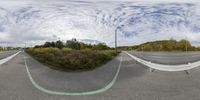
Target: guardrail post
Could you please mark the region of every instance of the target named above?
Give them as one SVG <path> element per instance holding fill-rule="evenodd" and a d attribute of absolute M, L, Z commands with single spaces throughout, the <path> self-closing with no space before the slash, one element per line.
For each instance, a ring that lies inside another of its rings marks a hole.
<path fill-rule="evenodd" d="M 189 75 L 190 74 L 189 70 L 185 70 L 186 74 Z"/>
<path fill-rule="evenodd" d="M 149 68 L 150 73 L 151 72 L 154 72 L 156 70 L 152 68 Z"/>

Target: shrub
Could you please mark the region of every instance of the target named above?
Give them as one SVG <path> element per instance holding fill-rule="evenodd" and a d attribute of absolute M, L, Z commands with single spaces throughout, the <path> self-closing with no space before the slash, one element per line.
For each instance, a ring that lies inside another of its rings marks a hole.
<path fill-rule="evenodd" d="M 103 64 L 104 64 L 110 60 L 114 57 L 117 56 L 118 52 L 117 54 L 114 50 L 92 50 L 88 49 L 80 50 L 74 50 L 67 48 L 57 49 L 59 48 L 33 48 L 25 50 L 37 60 L 40 62 L 45 64 L 54 69 L 67 71 L 90 70 L 100 66 Z"/>

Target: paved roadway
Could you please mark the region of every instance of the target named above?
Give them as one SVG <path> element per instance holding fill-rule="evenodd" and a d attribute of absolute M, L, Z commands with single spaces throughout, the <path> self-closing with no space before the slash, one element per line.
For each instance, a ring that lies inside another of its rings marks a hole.
<path fill-rule="evenodd" d="M 170 64 L 174 65 L 181 64 L 185 64 L 189 62 L 192 62 L 190 63 L 197 61 L 199 61 L 200 59 L 200 52 L 139 52 L 133 51 L 135 52 L 128 52 L 131 53 L 133 55 L 134 55 L 145 60 L 157 63 L 164 64 Z"/>
<path fill-rule="evenodd" d="M 195 68 L 190 71 L 190 75 L 185 74 L 185 72 L 165 72 L 159 71 L 149 72 L 149 69 L 145 66 L 135 61 L 126 54 L 122 54 L 103 66 L 99 68 L 92 71 L 77 73 L 68 73 L 52 70 L 45 66 L 39 63 L 26 54 L 21 52 L 20 54 L 6 64 L 0 66 L 0 99 L 3 100 L 200 100 L 200 67 Z M 25 63 L 23 57 L 25 56 L 27 63 L 29 69 L 32 77 L 38 85 L 49 90 L 64 92 L 81 92 L 97 90 L 97 89 L 105 87 L 112 80 L 116 73 L 118 69 L 118 65 L 120 64 L 120 57 L 123 57 L 119 74 L 116 81 L 111 88 L 104 92 L 97 94 L 85 96 L 62 96 L 45 93 L 36 88 L 31 82 L 29 78 L 26 70 Z M 145 53 L 147 54 L 156 56 L 157 55 L 161 55 L 163 54 L 162 58 L 157 58 L 156 62 L 163 61 L 158 59 L 165 59 L 164 55 L 170 56 L 170 54 L 160 53 Z M 198 55 L 200 53 L 196 52 L 194 53 L 184 54 L 180 54 L 180 56 L 187 55 L 187 57 L 194 56 Z M 138 52 L 130 52 L 133 54 L 138 54 Z M 169 63 L 169 60 L 166 62 Z"/>
<path fill-rule="evenodd" d="M 10 51 L 1 51 L 0 54 L 0 59 L 2 59 L 11 55 L 18 52 L 17 50 L 14 50 Z"/>

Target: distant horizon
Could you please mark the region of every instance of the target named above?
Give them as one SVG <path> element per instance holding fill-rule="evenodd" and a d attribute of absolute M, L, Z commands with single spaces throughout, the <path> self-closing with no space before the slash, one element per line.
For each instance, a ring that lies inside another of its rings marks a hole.
<path fill-rule="evenodd" d="M 116 0 L 107 2 L 102 0 L 89 0 L 67 1 L 63 0 L 46 2 L 34 0 L 22 0 L 23 2 L 11 0 L 7 1 L 1 1 L 0 6 L 0 42 L 6 41 L 10 43 L 8 45 L 17 47 L 19 46 L 23 47 L 27 41 L 27 46 L 33 46 L 37 44 L 41 44 L 46 41 L 67 40 L 75 37 L 78 39 L 86 39 L 90 42 L 93 41 L 94 43 L 99 41 L 104 42 L 111 47 L 115 47 L 115 32 L 117 32 L 118 39 L 117 40 L 119 46 L 128 45 L 134 45 L 143 43 L 148 41 L 168 39 L 172 37 L 177 40 L 186 39 L 190 41 L 192 45 L 199 46 L 200 44 L 200 22 L 199 18 L 200 14 L 200 2 L 190 1 L 172 1 L 166 2 L 169 0 L 160 1 L 156 0 L 130 1 L 129 0 L 125 1 Z M 0 45 L 5 45 L 4 43 L 0 43 Z"/>
<path fill-rule="evenodd" d="M 77 39 L 77 41 L 82 42 L 88 44 L 94 45 L 95 44 L 102 43 L 106 43 L 101 41 L 96 40 L 84 39 Z M 122 47 L 135 46 L 143 44 L 149 42 L 162 41 L 166 40 L 170 40 L 171 38 L 170 39 L 156 40 L 147 41 L 139 44 L 134 44 L 122 45 L 118 45 L 118 47 Z M 40 44 L 36 44 L 31 46 L 26 46 L 29 47 L 33 47 L 37 45 L 41 45 L 45 43 L 46 42 L 54 42 L 59 41 L 59 40 L 55 40 L 53 41 L 46 41 L 42 43 L 42 41 Z M 199 47 L 200 47 L 200 43 L 198 42 L 197 41 L 198 45 L 193 44 L 189 41 L 190 42 L 192 46 Z M 8 47 L 15 47 L 13 48 L 18 47 L 23 47 L 21 48 L 25 47 L 25 43 L 24 42 L 24 46 L 9 46 L 9 42 L 8 45 Z M 7 45 L 6 41 L 5 43 L 4 41 L 5 45 L 6 46 L 1 46 L 1 41 L 0 43 L 0 47 L 6 47 Z M 65 43 L 67 40 L 60 40 L 61 41 Z M 178 41 L 182 40 L 181 38 L 180 40 L 172 39 Z M 109 47 L 114 48 L 114 46 L 109 46 L 108 44 Z M 26 45 L 30 44 L 28 42 L 27 41 Z M 70 40 L 72 39 L 67 39 Z M 94 43 L 95 42 L 97 43 Z"/>

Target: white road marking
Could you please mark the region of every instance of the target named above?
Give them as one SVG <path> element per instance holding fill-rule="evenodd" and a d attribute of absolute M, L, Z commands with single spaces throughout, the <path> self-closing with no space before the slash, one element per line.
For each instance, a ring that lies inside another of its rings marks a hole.
<path fill-rule="evenodd" d="M 110 83 L 104 87 L 100 89 L 92 91 L 82 92 L 61 92 L 57 91 L 49 90 L 43 87 L 36 83 L 32 77 L 28 67 L 27 65 L 26 58 L 24 55 L 24 60 L 27 73 L 29 78 L 31 82 L 34 86 L 35 87 L 41 91 L 49 94 L 56 95 L 63 95 L 76 96 L 91 95 L 101 93 L 106 91 L 112 87 L 115 83 L 119 74 L 121 66 L 122 60 L 122 55 L 121 57 L 119 65 L 116 73 L 114 77 Z"/>

